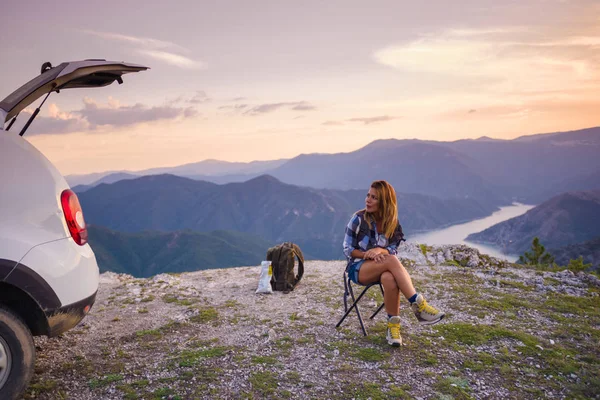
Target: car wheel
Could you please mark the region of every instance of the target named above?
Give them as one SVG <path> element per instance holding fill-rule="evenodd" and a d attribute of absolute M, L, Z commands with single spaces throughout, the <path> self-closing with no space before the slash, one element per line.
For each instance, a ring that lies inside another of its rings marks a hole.
<path fill-rule="evenodd" d="M 0 306 L 0 399 L 12 400 L 17 398 L 26 388 L 33 374 L 35 359 L 35 349 L 31 333 L 27 327 L 18 316 L 4 307 Z"/>

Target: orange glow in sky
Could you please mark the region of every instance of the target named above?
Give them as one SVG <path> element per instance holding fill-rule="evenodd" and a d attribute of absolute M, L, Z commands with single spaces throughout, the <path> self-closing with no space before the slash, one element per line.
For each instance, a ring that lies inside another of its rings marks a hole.
<path fill-rule="evenodd" d="M 430 2 L 424 5 L 388 1 L 376 5 L 353 1 L 303 2 L 302 6 L 268 1 L 204 4 L 192 2 L 159 25 L 147 22 L 168 14 L 167 4 L 140 7 L 141 2 L 118 2 L 119 15 L 88 12 L 95 5 L 74 3 L 59 29 L 47 29 L 55 10 L 43 3 L 33 12 L 22 5 L 0 18 L 0 30 L 5 54 L 12 54 L 1 66 L 1 98 L 36 75 L 42 62 L 93 58 L 123 60 L 150 66 L 150 71 L 126 76 L 124 85 L 52 95 L 26 137 L 67 175 L 114 170 L 139 170 L 208 160 L 245 161 L 290 158 L 302 153 L 333 153 L 353 151 L 381 137 L 446 141 L 487 136 L 504 140 L 530 134 L 571 130 L 600 125 L 600 4 L 596 1 L 537 1 L 511 2 L 478 1 Z M 24 36 L 16 24 L 28 19 L 32 29 Z M 28 115 L 18 118 L 21 126 Z"/>

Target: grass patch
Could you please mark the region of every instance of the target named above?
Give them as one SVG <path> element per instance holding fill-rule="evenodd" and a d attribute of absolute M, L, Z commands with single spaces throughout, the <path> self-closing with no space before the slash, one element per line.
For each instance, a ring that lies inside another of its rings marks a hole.
<path fill-rule="evenodd" d="M 275 394 L 277 387 L 277 380 L 273 373 L 267 371 L 261 372 L 252 373 L 248 379 L 249 383 L 251 383 L 253 389 L 260 394 L 264 396 L 269 396 Z"/>
<path fill-rule="evenodd" d="M 433 248 L 430 246 L 425 245 L 427 244 L 419 244 L 420 249 L 423 255 L 426 256 L 427 256 L 427 253 L 432 251 Z"/>
<path fill-rule="evenodd" d="M 169 399 L 174 400 L 181 399 L 181 397 L 177 396 L 170 396 L 174 393 L 173 389 L 167 387 L 163 387 L 158 389 L 153 392 L 153 399 L 160 400 L 168 397 Z"/>
<path fill-rule="evenodd" d="M 29 385 L 28 390 L 32 390 L 35 394 L 33 395 L 37 396 L 39 394 L 47 392 L 54 392 L 57 386 L 57 382 L 53 380 L 40 380 L 40 381 L 33 383 Z"/>
<path fill-rule="evenodd" d="M 388 390 L 379 383 L 366 382 L 360 384 L 348 383 L 348 393 L 352 393 L 352 398 L 359 400 L 381 400 L 404 399 L 412 399 L 413 397 L 407 392 L 411 387 L 407 385 L 397 386 L 391 386 Z"/>
<path fill-rule="evenodd" d="M 191 322 L 200 323 L 204 323 L 213 321 L 217 321 L 219 318 L 219 313 L 215 308 L 211 307 L 205 308 L 199 308 L 199 313 L 189 318 Z"/>
<path fill-rule="evenodd" d="M 363 361 L 370 362 L 377 362 L 386 360 L 389 357 L 389 353 L 385 353 L 378 349 L 372 348 L 360 348 L 353 351 L 351 355 Z"/>
<path fill-rule="evenodd" d="M 510 330 L 506 328 L 493 325 L 473 325 L 466 323 L 448 323 L 434 328 L 448 340 L 468 345 L 481 345 L 492 340 L 505 339 L 513 339 L 521 341 L 527 347 L 533 348 L 539 343 L 538 339 L 531 335 L 521 332 Z"/>
<path fill-rule="evenodd" d="M 157 329 L 153 329 L 149 330 L 145 330 L 137 331 L 135 335 L 139 338 L 150 339 L 160 339 L 163 335 L 161 331 Z"/>
<path fill-rule="evenodd" d="M 241 304 L 237 301 L 233 299 L 230 299 L 224 303 L 224 306 L 228 308 L 236 308 L 240 306 Z"/>
<path fill-rule="evenodd" d="M 442 263 L 443 266 L 448 266 L 461 267 L 461 266 L 456 260 L 452 259 L 453 260 L 447 260 Z"/>
<path fill-rule="evenodd" d="M 122 375 L 118 374 L 110 374 L 98 379 L 94 379 L 90 380 L 88 384 L 91 390 L 100 387 L 102 387 L 114 382 L 118 382 L 123 380 L 124 379 Z"/>
<path fill-rule="evenodd" d="M 471 389 L 469 385 L 468 381 L 460 377 L 450 376 L 449 377 L 439 378 L 437 382 L 434 385 L 434 389 L 441 393 L 441 394 L 451 396 L 451 398 L 458 400 L 469 400 L 474 398 L 470 394 Z"/>
<path fill-rule="evenodd" d="M 574 314 L 580 316 L 586 316 L 587 318 L 594 317 L 600 317 L 600 310 L 598 297 L 582 297 L 556 294 L 550 297 L 545 301 L 544 306 L 554 311 L 565 314 Z"/>
<path fill-rule="evenodd" d="M 534 289 L 530 286 L 528 286 L 521 282 L 517 281 L 504 280 L 500 280 L 499 283 L 502 287 L 506 287 L 518 289 L 525 291 L 530 291 Z"/>
<path fill-rule="evenodd" d="M 196 365 L 200 360 L 210 358 L 221 357 L 225 356 L 228 349 L 225 347 L 218 347 L 211 348 L 198 350 L 188 350 L 184 351 L 177 356 L 176 360 L 179 366 L 184 367 L 190 367 Z"/>
<path fill-rule="evenodd" d="M 180 298 L 174 295 L 170 294 L 167 294 L 162 297 L 162 300 L 166 303 L 174 303 L 183 306 L 189 306 L 194 304 L 199 300 L 197 299 L 190 299 Z"/>
<path fill-rule="evenodd" d="M 252 359 L 252 363 L 254 364 L 258 364 L 273 365 L 277 363 L 277 358 L 270 356 L 253 356 Z"/>
<path fill-rule="evenodd" d="M 291 337 L 287 336 L 286 336 L 279 339 L 274 342 L 275 346 L 281 350 L 289 350 L 293 347 L 294 343 L 294 341 Z"/>

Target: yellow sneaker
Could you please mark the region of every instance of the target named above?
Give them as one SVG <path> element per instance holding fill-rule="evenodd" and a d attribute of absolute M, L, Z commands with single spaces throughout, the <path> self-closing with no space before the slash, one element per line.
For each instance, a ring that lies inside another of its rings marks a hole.
<path fill-rule="evenodd" d="M 393 316 L 388 319 L 388 324 L 386 337 L 389 344 L 394 347 L 399 347 L 402 343 L 402 339 L 400 333 L 400 316 Z"/>
<path fill-rule="evenodd" d="M 428 304 L 424 297 L 419 293 L 414 303 L 410 304 L 412 309 L 420 323 L 424 325 L 431 325 L 436 323 L 440 321 L 445 317 L 445 313 L 440 311 L 433 307 Z"/>

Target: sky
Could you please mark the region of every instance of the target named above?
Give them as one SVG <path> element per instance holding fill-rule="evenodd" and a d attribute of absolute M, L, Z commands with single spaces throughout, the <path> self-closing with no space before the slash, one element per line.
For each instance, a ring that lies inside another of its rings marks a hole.
<path fill-rule="evenodd" d="M 142 64 L 150 70 L 124 76 L 124 85 L 66 91 L 51 95 L 24 137 L 57 166 L 64 175 L 173 166 L 210 159 L 245 162 L 289 158 L 305 153 L 337 153 L 354 151 L 377 139 L 416 139 L 447 141 L 485 136 L 509 140 L 524 135 L 600 126 L 600 1 L 537 0 L 503 1 L 337 1 L 172 1 L 106 0 L 100 3 L 68 0 L 56 2 L 22 0 L 4 8 L 0 18 L 0 35 L 3 58 L 0 68 L 0 99 L 39 74 L 41 64 L 96 58 Z M 22 112 L 11 132 L 15 135 L 39 102 Z"/>

